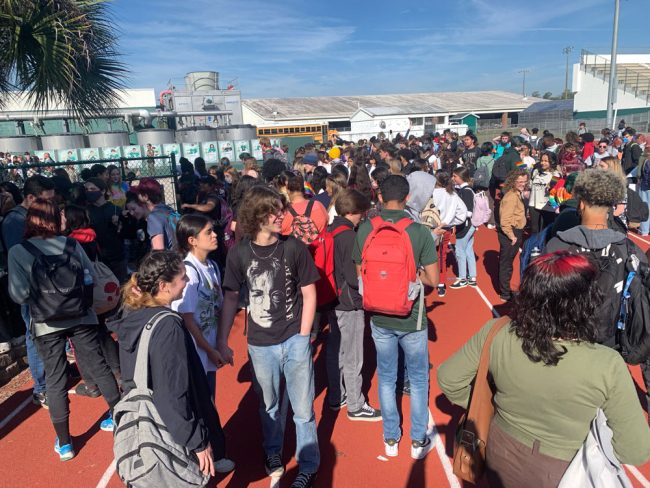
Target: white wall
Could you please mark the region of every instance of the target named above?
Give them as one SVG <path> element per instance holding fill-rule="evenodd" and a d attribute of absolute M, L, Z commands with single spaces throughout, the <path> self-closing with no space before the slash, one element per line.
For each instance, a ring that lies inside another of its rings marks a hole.
<path fill-rule="evenodd" d="M 581 112 L 607 110 L 608 81 L 604 81 L 600 78 L 592 75 L 581 70 L 579 64 L 573 64 L 573 81 L 572 90 L 576 93 L 574 99 L 574 111 Z M 625 109 L 649 107 L 645 100 L 645 96 L 638 98 L 629 90 L 625 93 L 619 84 L 615 108 L 619 110 Z"/>

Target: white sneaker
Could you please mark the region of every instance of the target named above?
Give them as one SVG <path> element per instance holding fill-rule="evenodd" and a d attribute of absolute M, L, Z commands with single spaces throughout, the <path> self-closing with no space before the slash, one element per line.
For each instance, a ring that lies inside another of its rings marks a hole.
<path fill-rule="evenodd" d="M 385 449 L 385 453 L 387 457 L 397 457 L 398 455 L 398 443 L 399 441 L 392 439 L 387 439 L 389 440 L 384 440 Z"/>
<path fill-rule="evenodd" d="M 12 346 L 10 342 L 0 342 L 0 354 L 4 354 L 8 352 L 12 349 Z"/>
<path fill-rule="evenodd" d="M 487 228 L 492 230 L 496 228 L 497 227 L 493 224 L 489 224 L 488 223 Z"/>
<path fill-rule="evenodd" d="M 235 469 L 235 465 L 234 461 L 226 458 L 222 458 L 214 461 L 214 467 L 216 472 L 221 473 L 227 473 L 232 471 Z"/>
<path fill-rule="evenodd" d="M 434 443 L 431 438 L 432 437 L 427 436 L 424 441 L 412 441 L 411 454 L 412 459 L 423 459 L 434 447 Z"/>

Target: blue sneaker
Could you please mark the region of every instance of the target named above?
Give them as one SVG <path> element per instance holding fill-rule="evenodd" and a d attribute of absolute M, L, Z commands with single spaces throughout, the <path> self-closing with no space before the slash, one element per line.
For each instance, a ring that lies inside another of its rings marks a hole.
<path fill-rule="evenodd" d="M 111 413 L 109 413 L 106 419 L 103 420 L 100 424 L 100 429 L 104 431 L 108 431 L 113 432 L 114 430 L 114 424 Z"/>
<path fill-rule="evenodd" d="M 75 457 L 75 453 L 72 444 L 67 444 L 60 447 L 59 442 L 58 436 L 55 441 L 55 445 L 54 448 L 55 452 L 59 455 L 61 461 L 67 461 Z"/>

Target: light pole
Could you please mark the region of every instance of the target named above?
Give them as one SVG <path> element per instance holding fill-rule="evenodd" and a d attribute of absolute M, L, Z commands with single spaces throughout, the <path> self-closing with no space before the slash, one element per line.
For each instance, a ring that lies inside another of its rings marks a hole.
<path fill-rule="evenodd" d="M 615 0 L 615 6 L 613 30 L 612 45 L 610 60 L 610 72 L 607 105 L 607 127 L 611 129 L 614 125 L 613 114 L 617 93 L 616 67 L 617 61 L 617 49 L 618 29 L 620 5 L 620 0 Z"/>
<path fill-rule="evenodd" d="M 562 98 L 564 99 L 568 98 L 568 90 L 569 68 L 569 61 L 570 53 L 572 52 L 573 48 L 572 46 L 568 46 L 564 48 L 563 47 L 563 52 L 566 56 L 565 80 L 564 90 Z"/>
<path fill-rule="evenodd" d="M 525 84 L 526 78 L 526 74 L 530 72 L 530 70 L 528 69 L 523 69 L 518 71 L 519 74 L 523 74 L 522 89 L 522 97 L 524 98 L 526 97 Z"/>

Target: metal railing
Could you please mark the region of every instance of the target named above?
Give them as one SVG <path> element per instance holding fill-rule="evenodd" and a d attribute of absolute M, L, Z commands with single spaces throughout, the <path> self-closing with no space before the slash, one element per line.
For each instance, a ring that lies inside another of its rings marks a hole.
<path fill-rule="evenodd" d="M 616 70 L 617 85 L 621 87 L 624 93 L 633 92 L 635 97 L 645 97 L 646 103 L 650 103 L 650 77 L 641 77 L 640 71 L 634 71 L 617 63 Z M 580 60 L 581 68 L 585 73 L 589 73 L 593 76 L 600 79 L 605 83 L 609 83 L 609 75 L 611 68 L 611 59 L 596 54 L 582 48 Z"/>

